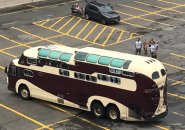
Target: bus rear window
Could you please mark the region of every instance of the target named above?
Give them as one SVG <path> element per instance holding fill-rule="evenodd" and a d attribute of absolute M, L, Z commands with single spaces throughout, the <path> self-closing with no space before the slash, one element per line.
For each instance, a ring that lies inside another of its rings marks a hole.
<path fill-rule="evenodd" d="M 163 77 L 164 76 L 166 75 L 166 71 L 163 69 L 161 69 L 161 73 Z"/>
<path fill-rule="evenodd" d="M 160 77 L 158 72 L 156 71 L 152 73 L 152 79 L 154 79 L 154 80 L 159 78 Z"/>

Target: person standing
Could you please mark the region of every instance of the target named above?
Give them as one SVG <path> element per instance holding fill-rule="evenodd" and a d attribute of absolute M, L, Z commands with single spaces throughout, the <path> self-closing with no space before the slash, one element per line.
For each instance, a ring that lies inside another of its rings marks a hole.
<path fill-rule="evenodd" d="M 157 45 L 153 39 L 151 39 L 149 47 L 150 51 L 150 54 L 152 58 L 157 58 L 158 45 Z"/>
<path fill-rule="evenodd" d="M 140 39 L 139 37 L 135 43 L 136 53 L 135 52 L 136 56 L 138 53 L 140 56 L 142 47 L 142 41 L 141 43 Z"/>
<path fill-rule="evenodd" d="M 147 52 L 149 43 L 146 42 L 146 40 L 143 44 L 143 46 L 144 54 L 147 55 Z"/>

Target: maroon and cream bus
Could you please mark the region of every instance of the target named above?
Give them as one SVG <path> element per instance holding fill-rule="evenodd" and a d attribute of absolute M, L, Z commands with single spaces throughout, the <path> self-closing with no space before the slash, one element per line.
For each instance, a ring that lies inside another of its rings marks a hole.
<path fill-rule="evenodd" d="M 29 99 L 32 97 L 60 104 L 92 112 L 92 114 L 99 118 L 107 117 L 112 120 L 116 120 L 120 119 L 130 121 L 142 121 L 157 120 L 163 118 L 167 115 L 168 106 L 167 105 L 167 83 L 166 70 L 162 64 L 162 63 L 155 59 L 149 57 L 145 57 L 128 54 L 112 51 L 90 47 L 81 48 L 81 49 L 55 45 L 45 46 L 34 47 L 24 51 L 22 55 L 19 59 L 14 59 L 6 69 L 8 85 L 8 89 L 19 94 L 24 99 Z"/>

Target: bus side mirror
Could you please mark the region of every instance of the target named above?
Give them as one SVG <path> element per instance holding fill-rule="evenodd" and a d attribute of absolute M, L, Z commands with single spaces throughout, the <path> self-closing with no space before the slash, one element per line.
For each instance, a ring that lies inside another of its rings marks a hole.
<path fill-rule="evenodd" d="M 7 65 L 5 68 L 5 73 L 7 73 Z"/>

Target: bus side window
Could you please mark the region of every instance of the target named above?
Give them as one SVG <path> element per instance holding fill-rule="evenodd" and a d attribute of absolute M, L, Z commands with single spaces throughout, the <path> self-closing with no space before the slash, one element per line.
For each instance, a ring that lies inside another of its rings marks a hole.
<path fill-rule="evenodd" d="M 11 75 L 16 76 L 16 67 L 14 66 L 10 66 L 8 70 L 10 70 L 7 72 Z"/>
<path fill-rule="evenodd" d="M 69 66 L 65 63 L 60 63 L 59 67 L 60 65 L 60 68 L 65 69 L 69 69 Z"/>
<path fill-rule="evenodd" d="M 109 81 L 109 77 L 105 75 L 98 74 L 98 79 L 104 81 Z"/>
<path fill-rule="evenodd" d="M 110 82 L 118 84 L 122 83 L 121 82 L 120 78 L 114 77 L 110 77 Z"/>
<path fill-rule="evenodd" d="M 84 80 L 85 78 L 85 74 L 75 72 L 74 74 L 75 78 L 82 79 Z"/>
<path fill-rule="evenodd" d="M 65 76 L 69 76 L 69 71 L 60 69 L 59 72 L 59 74 Z"/>
<path fill-rule="evenodd" d="M 122 75 L 129 76 L 130 77 L 134 77 L 134 73 L 125 71 L 122 71 Z"/>
<path fill-rule="evenodd" d="M 32 64 L 36 65 L 37 64 L 37 60 L 33 58 L 27 58 L 27 62 L 28 64 Z"/>
<path fill-rule="evenodd" d="M 97 82 L 97 78 L 94 76 L 86 75 L 86 80 L 94 82 Z"/>
<path fill-rule="evenodd" d="M 32 71 L 30 70 L 26 70 L 25 68 L 24 73 L 24 75 L 29 77 L 33 77 L 34 75 Z"/>
<path fill-rule="evenodd" d="M 49 61 L 49 64 L 47 65 L 54 67 L 58 67 L 58 63 L 55 61 Z"/>

